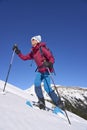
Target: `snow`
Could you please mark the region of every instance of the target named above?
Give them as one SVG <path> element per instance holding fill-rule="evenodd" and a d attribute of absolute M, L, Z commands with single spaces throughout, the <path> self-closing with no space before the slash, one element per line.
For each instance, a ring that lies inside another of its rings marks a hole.
<path fill-rule="evenodd" d="M 7 84 L 6 88 L 6 92 L 3 96 L 2 91 L 4 83 L 3 81 L 0 81 L 0 130 L 36 130 L 71 130 L 87 130 L 87 120 L 85 120 L 82 118 L 72 113 L 67 111 L 69 117 L 71 122 L 71 124 L 70 126 L 67 120 L 68 119 L 61 118 L 61 117 L 50 112 L 44 111 L 45 110 L 40 110 L 36 108 L 34 109 L 26 105 L 26 100 L 37 100 L 35 95 L 31 95 L 30 92 L 22 90 L 18 88 L 17 87 L 10 84 Z M 32 88 L 33 90 L 33 87 Z"/>

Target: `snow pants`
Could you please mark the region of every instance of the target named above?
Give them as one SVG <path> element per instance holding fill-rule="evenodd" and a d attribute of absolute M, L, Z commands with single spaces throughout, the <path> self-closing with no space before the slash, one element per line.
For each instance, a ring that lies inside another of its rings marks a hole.
<path fill-rule="evenodd" d="M 51 87 L 50 84 L 50 76 L 48 72 L 43 73 L 37 72 L 36 77 L 34 83 L 36 95 L 37 95 L 38 99 L 44 99 L 44 98 L 41 86 L 42 80 L 44 84 L 44 88 L 45 90 L 48 94 L 52 100 L 55 105 L 57 106 L 59 101 L 59 98 Z"/>

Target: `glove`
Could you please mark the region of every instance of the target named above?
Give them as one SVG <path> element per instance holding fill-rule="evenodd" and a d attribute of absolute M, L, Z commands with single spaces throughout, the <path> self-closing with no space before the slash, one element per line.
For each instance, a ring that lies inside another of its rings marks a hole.
<path fill-rule="evenodd" d="M 14 50 L 16 54 L 22 53 L 19 51 L 21 50 L 19 50 L 17 45 L 14 45 L 13 48 L 13 52 Z"/>
<path fill-rule="evenodd" d="M 53 68 L 53 63 L 49 62 L 48 63 L 47 61 L 42 64 L 44 65 L 42 66 L 47 67 L 51 69 Z"/>

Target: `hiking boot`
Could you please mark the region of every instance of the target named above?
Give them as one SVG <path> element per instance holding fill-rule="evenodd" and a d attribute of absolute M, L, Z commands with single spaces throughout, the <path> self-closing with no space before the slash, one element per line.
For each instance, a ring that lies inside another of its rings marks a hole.
<path fill-rule="evenodd" d="M 38 104 L 39 108 L 45 110 L 45 102 L 43 98 L 41 99 L 39 99 Z"/>
<path fill-rule="evenodd" d="M 57 106 L 63 110 L 64 110 L 65 107 L 64 102 L 60 101 Z"/>

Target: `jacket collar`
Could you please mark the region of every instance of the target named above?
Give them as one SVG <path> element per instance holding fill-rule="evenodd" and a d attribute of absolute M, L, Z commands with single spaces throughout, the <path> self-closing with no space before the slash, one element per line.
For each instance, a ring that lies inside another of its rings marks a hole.
<path fill-rule="evenodd" d="M 39 43 L 34 47 L 32 47 L 32 51 L 36 51 L 41 47 L 43 46 L 44 48 L 46 45 L 46 44 L 42 42 L 40 43 Z"/>

